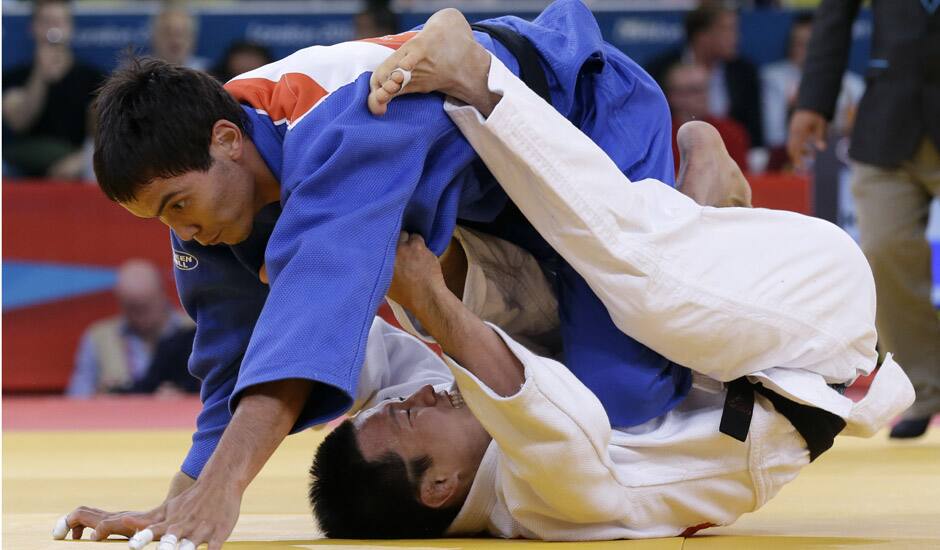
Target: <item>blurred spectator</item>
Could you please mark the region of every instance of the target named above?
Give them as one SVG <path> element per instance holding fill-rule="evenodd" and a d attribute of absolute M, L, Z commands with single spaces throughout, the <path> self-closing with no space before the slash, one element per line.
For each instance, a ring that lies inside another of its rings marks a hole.
<path fill-rule="evenodd" d="M 767 170 L 778 170 L 784 168 L 788 160 L 786 153 L 786 142 L 789 119 L 794 109 L 803 67 L 812 30 L 812 13 L 803 13 L 795 17 L 790 30 L 786 59 L 761 67 L 761 77 L 765 144 L 770 150 L 770 159 Z M 856 107 L 864 91 L 864 80 L 852 72 L 846 72 L 843 77 L 841 91 L 836 107 L 833 124 L 834 131 L 840 136 L 846 136 L 850 134 Z"/>
<path fill-rule="evenodd" d="M 64 0 L 37 0 L 34 4 L 30 27 L 35 49 L 31 63 L 4 72 L 2 107 L 4 134 L 3 154 L 4 175 L 66 179 L 78 179 L 83 169 L 82 145 L 89 130 L 89 110 L 94 94 L 104 75 L 96 69 L 78 62 L 74 57 L 71 47 L 73 20 L 69 3 Z"/>
<path fill-rule="evenodd" d="M 852 187 L 861 245 L 871 265 L 877 289 L 877 323 L 880 351 L 894 353 L 915 387 L 916 401 L 889 433 L 894 438 L 920 437 L 927 431 L 932 416 L 940 412 L 940 323 L 931 300 L 931 252 L 925 235 L 931 199 L 940 195 L 940 4 L 934 0 L 872 0 L 872 49 L 866 76 L 867 87 L 858 109 L 848 153 L 852 160 Z M 825 0 L 817 10 L 788 139 L 788 153 L 798 165 L 812 149 L 825 147 L 828 121 L 832 118 L 849 54 L 853 24 L 863 1 L 859 0 Z"/>
<path fill-rule="evenodd" d="M 236 40 L 229 46 L 216 66 L 210 72 L 223 83 L 239 75 L 272 62 L 273 58 L 269 49 L 261 44 L 245 40 Z"/>
<path fill-rule="evenodd" d="M 162 11 L 153 18 L 152 25 L 151 47 L 153 56 L 168 62 L 203 71 L 209 67 L 209 60 L 194 55 L 198 33 L 198 25 L 196 20 L 188 10 L 183 2 L 168 2 Z"/>
<path fill-rule="evenodd" d="M 399 31 L 399 23 L 397 15 L 393 12 L 389 4 L 389 0 L 367 0 L 365 9 L 359 13 L 354 18 L 354 30 L 355 38 L 359 39 L 383 36 L 397 34 Z"/>
<path fill-rule="evenodd" d="M 99 321 L 91 325 L 82 337 L 76 357 L 76 364 L 66 394 L 72 397 L 88 397 L 98 393 L 109 393 L 148 389 L 157 390 L 164 381 L 172 386 L 184 380 L 182 390 L 192 390 L 195 380 L 188 380 L 187 363 L 192 347 L 193 323 L 190 319 L 173 308 L 166 296 L 160 274 L 154 265 L 144 260 L 129 260 L 119 270 L 115 293 L 122 312 L 117 316 Z"/>
<path fill-rule="evenodd" d="M 763 146 L 763 135 L 760 105 L 760 90 L 757 70 L 753 64 L 738 56 L 739 26 L 737 11 L 712 2 L 703 2 L 699 7 L 689 12 L 685 18 L 686 47 L 677 49 L 655 60 L 648 65 L 649 73 L 663 86 L 666 71 L 678 62 L 698 63 L 708 71 L 709 101 L 709 114 L 720 118 L 729 117 L 737 121 L 746 128 L 752 147 Z"/>
<path fill-rule="evenodd" d="M 693 120 L 703 120 L 715 126 L 722 138 L 730 155 L 738 164 L 742 170 L 747 171 L 747 157 L 750 144 L 746 130 L 741 124 L 731 118 L 711 116 L 709 112 L 709 101 L 708 70 L 698 64 L 692 63 L 677 63 L 666 71 L 664 79 L 664 90 L 672 113 L 673 129 L 673 150 L 676 167 L 678 171 L 679 159 L 676 141 L 676 135 L 679 127 L 686 122 Z"/>

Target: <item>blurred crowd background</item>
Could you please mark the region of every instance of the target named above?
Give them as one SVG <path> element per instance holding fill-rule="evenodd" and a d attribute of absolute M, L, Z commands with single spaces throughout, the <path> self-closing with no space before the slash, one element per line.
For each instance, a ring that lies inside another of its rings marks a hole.
<path fill-rule="evenodd" d="M 472 21 L 509 13 L 531 19 L 549 2 L 533 0 L 397 1 L 296 0 L 179 2 L 8 0 L 2 2 L 3 130 L 3 393 L 61 392 L 77 398 L 104 393 L 198 392 L 198 382 L 185 373 L 194 324 L 177 306 L 167 234 L 155 221 L 139 221 L 107 202 L 94 188 L 91 157 L 94 129 L 90 112 L 94 91 L 126 53 L 142 53 L 209 72 L 222 81 L 305 47 L 401 32 L 422 23 L 432 12 L 448 5 L 460 8 Z M 854 211 L 849 188 L 848 138 L 865 84 L 872 28 L 871 14 L 863 10 L 852 30 L 853 44 L 826 150 L 801 170 L 794 170 L 784 148 L 818 0 L 755 0 L 730 3 L 677 0 L 587 1 L 607 39 L 642 65 L 660 82 L 673 113 L 675 128 L 692 119 L 708 120 L 718 128 L 730 151 L 754 185 L 757 205 L 789 209 L 826 218 L 855 233 Z M 940 227 L 930 227 L 932 238 L 940 241 Z"/>

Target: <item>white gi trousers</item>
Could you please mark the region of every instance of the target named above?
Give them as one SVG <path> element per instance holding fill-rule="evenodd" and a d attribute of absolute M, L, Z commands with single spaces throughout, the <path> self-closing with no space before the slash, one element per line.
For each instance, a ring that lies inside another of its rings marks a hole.
<path fill-rule="evenodd" d="M 913 403 L 913 389 L 897 363 L 888 355 L 865 400 L 856 405 L 826 384 L 845 383 L 870 373 L 876 365 L 875 290 L 870 268 L 860 249 L 846 233 L 829 222 L 790 212 L 762 209 L 705 207 L 657 180 L 629 181 L 600 149 L 493 57 L 488 82 L 490 90 L 503 97 L 487 120 L 471 107 L 449 100 L 445 109 L 525 216 L 556 251 L 584 277 L 620 329 L 668 359 L 723 382 L 746 376 L 793 400 L 832 412 L 848 421 L 847 434 L 868 435 Z"/>

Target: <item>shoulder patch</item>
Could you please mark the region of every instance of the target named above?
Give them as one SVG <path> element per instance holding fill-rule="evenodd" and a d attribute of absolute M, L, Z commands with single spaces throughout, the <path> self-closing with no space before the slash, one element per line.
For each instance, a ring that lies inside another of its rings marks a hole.
<path fill-rule="evenodd" d="M 195 269 L 198 265 L 198 261 L 196 257 L 188 253 L 179 251 L 173 249 L 173 255 L 174 263 L 177 269 L 186 271 Z"/>

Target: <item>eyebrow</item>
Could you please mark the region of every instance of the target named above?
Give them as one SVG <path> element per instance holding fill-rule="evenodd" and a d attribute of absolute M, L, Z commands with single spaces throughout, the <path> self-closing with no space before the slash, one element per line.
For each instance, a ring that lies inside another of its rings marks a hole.
<path fill-rule="evenodd" d="M 162 198 L 160 203 L 156 212 L 152 217 L 155 218 L 159 218 L 162 214 L 162 213 L 168 202 L 181 193 L 179 191 L 175 191 L 166 195 Z"/>

